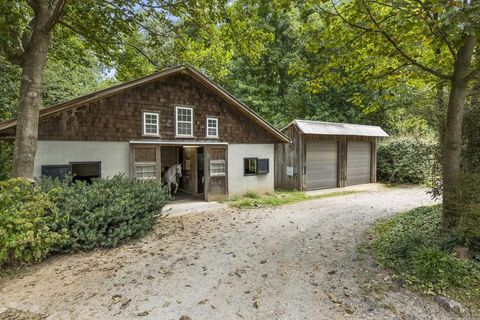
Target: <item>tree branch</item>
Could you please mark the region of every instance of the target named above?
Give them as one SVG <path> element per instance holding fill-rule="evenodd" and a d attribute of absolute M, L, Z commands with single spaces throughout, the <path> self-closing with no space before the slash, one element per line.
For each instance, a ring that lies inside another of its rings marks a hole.
<path fill-rule="evenodd" d="M 466 78 L 466 81 L 468 81 L 475 78 L 480 75 L 480 66 L 476 68 L 469 73 Z"/>
<path fill-rule="evenodd" d="M 373 30 L 374 32 L 378 32 L 382 34 L 386 40 L 390 43 L 401 56 L 408 61 L 413 65 L 427 72 L 440 78 L 445 79 L 451 80 L 452 76 L 441 73 L 441 72 L 429 67 L 422 64 L 417 61 L 404 52 L 400 47 L 387 32 L 383 30 L 379 24 L 373 16 L 373 15 L 367 4 L 362 0 L 362 1 L 371 21 L 375 24 L 377 30 Z"/>
<path fill-rule="evenodd" d="M 158 69 L 160 69 L 159 64 L 158 66 L 157 62 L 152 59 L 140 48 L 136 45 L 130 43 L 116 42 L 112 42 L 103 40 L 91 35 L 85 33 L 62 20 L 58 20 L 58 23 L 64 26 L 75 33 L 86 38 L 88 38 L 100 43 L 104 43 L 122 46 L 129 46 L 133 48 L 145 58 L 150 63 Z"/>
<path fill-rule="evenodd" d="M 64 5 L 65 7 L 66 0 L 57 0 L 50 15 L 50 17 L 46 23 L 44 27 L 45 31 L 49 32 L 50 31 L 51 31 L 55 24 L 58 20 L 63 11 Z"/>

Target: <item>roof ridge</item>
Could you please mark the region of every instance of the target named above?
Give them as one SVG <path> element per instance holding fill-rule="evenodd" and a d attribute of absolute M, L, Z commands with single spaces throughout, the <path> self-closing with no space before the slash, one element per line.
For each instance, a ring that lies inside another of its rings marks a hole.
<path fill-rule="evenodd" d="M 321 121 L 316 120 L 300 119 L 296 119 L 293 121 L 298 122 L 309 122 L 326 124 L 330 124 L 345 125 L 361 126 L 368 127 L 374 127 L 376 128 L 381 126 L 371 125 L 362 124 L 346 123 L 337 122 Z"/>

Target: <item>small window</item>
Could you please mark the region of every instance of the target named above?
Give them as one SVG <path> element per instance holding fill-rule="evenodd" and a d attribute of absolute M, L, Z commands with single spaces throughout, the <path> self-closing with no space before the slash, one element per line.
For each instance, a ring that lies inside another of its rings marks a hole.
<path fill-rule="evenodd" d="M 101 162 L 72 162 L 70 163 L 72 170 L 71 170 L 73 177 L 73 181 L 84 181 L 88 183 L 88 184 L 92 183 L 93 179 L 100 178 L 101 176 Z"/>
<path fill-rule="evenodd" d="M 144 125 L 143 130 L 143 134 L 146 135 L 153 135 L 158 136 L 159 134 L 159 113 L 145 112 L 143 114 L 143 123 Z"/>
<path fill-rule="evenodd" d="M 136 165 L 136 169 L 135 171 L 137 180 L 138 179 L 156 179 L 156 166 L 154 165 L 149 165 Z"/>
<path fill-rule="evenodd" d="M 176 110 L 176 136 L 185 136 L 189 137 L 193 136 L 193 108 L 189 107 L 181 107 L 177 106 L 175 110 Z"/>
<path fill-rule="evenodd" d="M 258 168 L 257 173 L 260 174 L 265 174 L 269 173 L 269 159 L 258 159 Z"/>
<path fill-rule="evenodd" d="M 206 135 L 207 137 L 212 138 L 218 138 L 218 119 L 216 118 L 207 118 L 207 126 L 206 131 L 207 129 Z"/>
<path fill-rule="evenodd" d="M 225 176 L 225 160 L 211 160 L 210 163 L 210 176 Z"/>
<path fill-rule="evenodd" d="M 67 175 L 71 175 L 72 167 L 71 165 L 42 165 L 41 168 L 41 175 L 45 177 L 62 179 L 66 177 Z"/>
<path fill-rule="evenodd" d="M 258 158 L 244 158 L 244 175 L 256 175 L 257 173 L 257 167 Z"/>

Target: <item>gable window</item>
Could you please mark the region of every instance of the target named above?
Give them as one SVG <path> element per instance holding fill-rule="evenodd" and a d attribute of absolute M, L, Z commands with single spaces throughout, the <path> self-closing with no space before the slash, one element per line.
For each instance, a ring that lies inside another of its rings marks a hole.
<path fill-rule="evenodd" d="M 159 113 L 148 112 L 144 112 L 143 115 L 143 134 L 146 135 L 153 135 L 158 136 L 159 134 Z"/>
<path fill-rule="evenodd" d="M 176 121 L 176 136 L 180 136 L 191 137 L 193 136 L 193 108 L 189 107 L 177 106 L 175 107 Z"/>
<path fill-rule="evenodd" d="M 207 118 L 207 120 L 206 125 L 207 123 L 206 130 L 206 136 L 210 138 L 218 138 L 218 119 L 216 118 Z"/>

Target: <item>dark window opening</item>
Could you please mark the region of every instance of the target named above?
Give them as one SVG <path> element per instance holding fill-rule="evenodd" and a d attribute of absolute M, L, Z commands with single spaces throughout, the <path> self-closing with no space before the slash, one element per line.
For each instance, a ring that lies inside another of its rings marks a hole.
<path fill-rule="evenodd" d="M 256 175 L 257 173 L 257 166 L 258 158 L 244 158 L 244 175 Z"/>
<path fill-rule="evenodd" d="M 57 179 L 64 179 L 67 175 L 71 175 L 72 168 L 71 165 L 42 165 L 41 168 L 41 175 L 44 177 L 52 178 Z"/>
<path fill-rule="evenodd" d="M 258 159 L 258 168 L 257 173 L 260 174 L 265 174 L 269 173 L 269 159 Z"/>
<path fill-rule="evenodd" d="M 71 172 L 73 176 L 73 181 L 84 181 L 90 184 L 94 178 L 101 178 L 101 162 L 76 162 L 71 164 Z"/>

